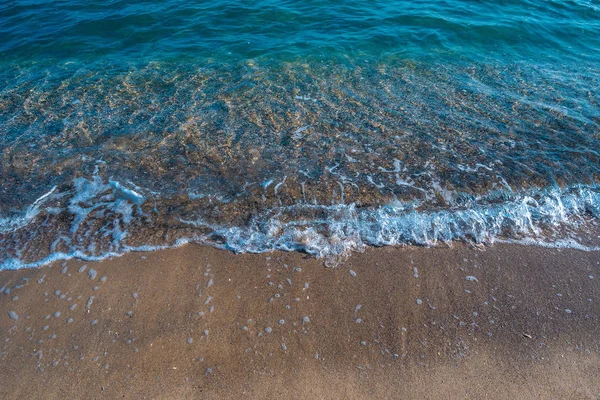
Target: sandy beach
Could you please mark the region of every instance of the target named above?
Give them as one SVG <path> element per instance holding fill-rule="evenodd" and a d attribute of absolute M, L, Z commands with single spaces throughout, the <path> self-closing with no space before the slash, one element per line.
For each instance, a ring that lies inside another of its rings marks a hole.
<path fill-rule="evenodd" d="M 513 1 L 425 0 L 348 1 L 318 0 L 294 1 L 44 1 L 0 0 L 0 400 L 141 399 L 332 399 L 387 399 L 600 400 L 600 0 Z"/>
<path fill-rule="evenodd" d="M 196 245 L 148 253 L 134 253 L 101 262 L 60 261 L 44 268 L 0 272 L 0 399 L 128 398 L 167 399 L 205 398 L 434 399 L 598 399 L 600 388 L 600 253 L 500 244 L 482 250 L 458 243 L 452 248 L 375 248 L 353 255 L 334 268 L 326 268 L 322 261 L 299 253 L 239 254 Z"/>

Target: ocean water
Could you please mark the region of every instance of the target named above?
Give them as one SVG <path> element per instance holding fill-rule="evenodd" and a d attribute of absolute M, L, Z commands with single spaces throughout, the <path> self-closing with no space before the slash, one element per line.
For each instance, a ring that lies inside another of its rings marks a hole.
<path fill-rule="evenodd" d="M 0 268 L 21 268 L 74 257 L 92 260 L 136 250 L 156 249 L 196 241 L 240 252 L 262 252 L 276 249 L 304 251 L 330 261 L 370 245 L 446 245 L 458 240 L 487 245 L 499 240 L 589 249 L 597 240 L 600 205 L 600 4 L 599 0 L 511 0 L 490 2 L 461 0 L 307 1 L 75 1 L 6 0 L 0 3 Z"/>

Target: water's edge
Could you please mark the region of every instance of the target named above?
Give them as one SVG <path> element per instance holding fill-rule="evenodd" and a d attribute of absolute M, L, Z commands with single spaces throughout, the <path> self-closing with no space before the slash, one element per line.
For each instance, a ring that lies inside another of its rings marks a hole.
<path fill-rule="evenodd" d="M 57 260 L 76 258 L 92 261 L 118 256 L 131 251 L 148 251 L 180 246 L 187 243 L 205 244 L 239 253 L 262 253 L 276 250 L 305 252 L 333 265 L 341 258 L 371 246 L 417 245 L 422 246 L 450 245 L 455 241 L 489 245 L 497 241 L 549 247 L 567 247 L 582 250 L 597 250 L 597 218 L 600 214 L 600 187 L 587 185 L 579 185 L 562 189 L 531 190 L 522 194 L 508 193 L 488 199 L 483 198 L 467 207 L 433 210 L 420 210 L 398 201 L 375 207 L 361 207 L 354 204 L 325 205 L 302 203 L 271 208 L 253 216 L 246 225 L 226 226 L 207 222 L 201 219 L 188 219 L 172 216 L 151 193 L 143 193 L 143 189 L 113 181 L 104 182 L 99 176 L 89 180 L 78 178 L 69 192 L 60 192 L 54 187 L 18 215 L 0 218 L 0 244 L 5 248 L 0 269 L 15 269 L 42 266 Z M 155 235 L 166 225 L 170 226 L 163 235 Z M 180 226 L 174 227 L 173 219 L 178 220 Z"/>

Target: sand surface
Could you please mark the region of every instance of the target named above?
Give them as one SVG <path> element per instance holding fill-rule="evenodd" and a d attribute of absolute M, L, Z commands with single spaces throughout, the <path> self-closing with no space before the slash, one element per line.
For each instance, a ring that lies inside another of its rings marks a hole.
<path fill-rule="evenodd" d="M 134 253 L 101 262 L 68 261 L 37 269 L 0 272 L 0 399 L 130 398 L 167 399 L 203 398 L 413 399 L 600 399 L 600 253 L 497 244 L 482 251 L 462 244 L 451 248 L 378 248 L 355 254 L 335 268 L 326 268 L 321 261 L 298 253 L 240 255 L 197 245 L 149 253 Z"/>

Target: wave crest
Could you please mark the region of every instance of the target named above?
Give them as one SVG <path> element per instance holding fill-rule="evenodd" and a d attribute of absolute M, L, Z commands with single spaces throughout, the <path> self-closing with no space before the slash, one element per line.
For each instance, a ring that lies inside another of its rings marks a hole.
<path fill-rule="evenodd" d="M 162 204 L 160 196 L 129 183 L 125 184 L 110 180 L 106 183 L 96 174 L 92 179 L 77 178 L 70 189 L 60 192 L 53 188 L 18 215 L 10 217 L 0 216 L 0 247 L 2 251 L 0 269 L 12 269 L 42 265 L 59 259 L 80 258 L 92 261 L 133 251 L 148 250 L 176 246 L 190 242 L 207 244 L 237 252 L 261 253 L 276 250 L 305 252 L 332 263 L 354 251 L 363 251 L 367 246 L 416 245 L 430 246 L 457 241 L 490 244 L 499 239 L 517 241 L 530 244 L 537 240 L 541 244 L 561 247 L 586 248 L 577 239 L 577 235 L 600 215 L 600 190 L 597 186 L 581 185 L 561 189 L 531 190 L 525 193 L 502 192 L 479 198 L 461 207 L 421 209 L 416 205 L 395 201 L 379 207 L 360 207 L 356 204 L 318 205 L 307 203 L 270 208 L 252 217 L 246 224 L 231 226 L 210 222 L 174 211 L 166 204 Z"/>

